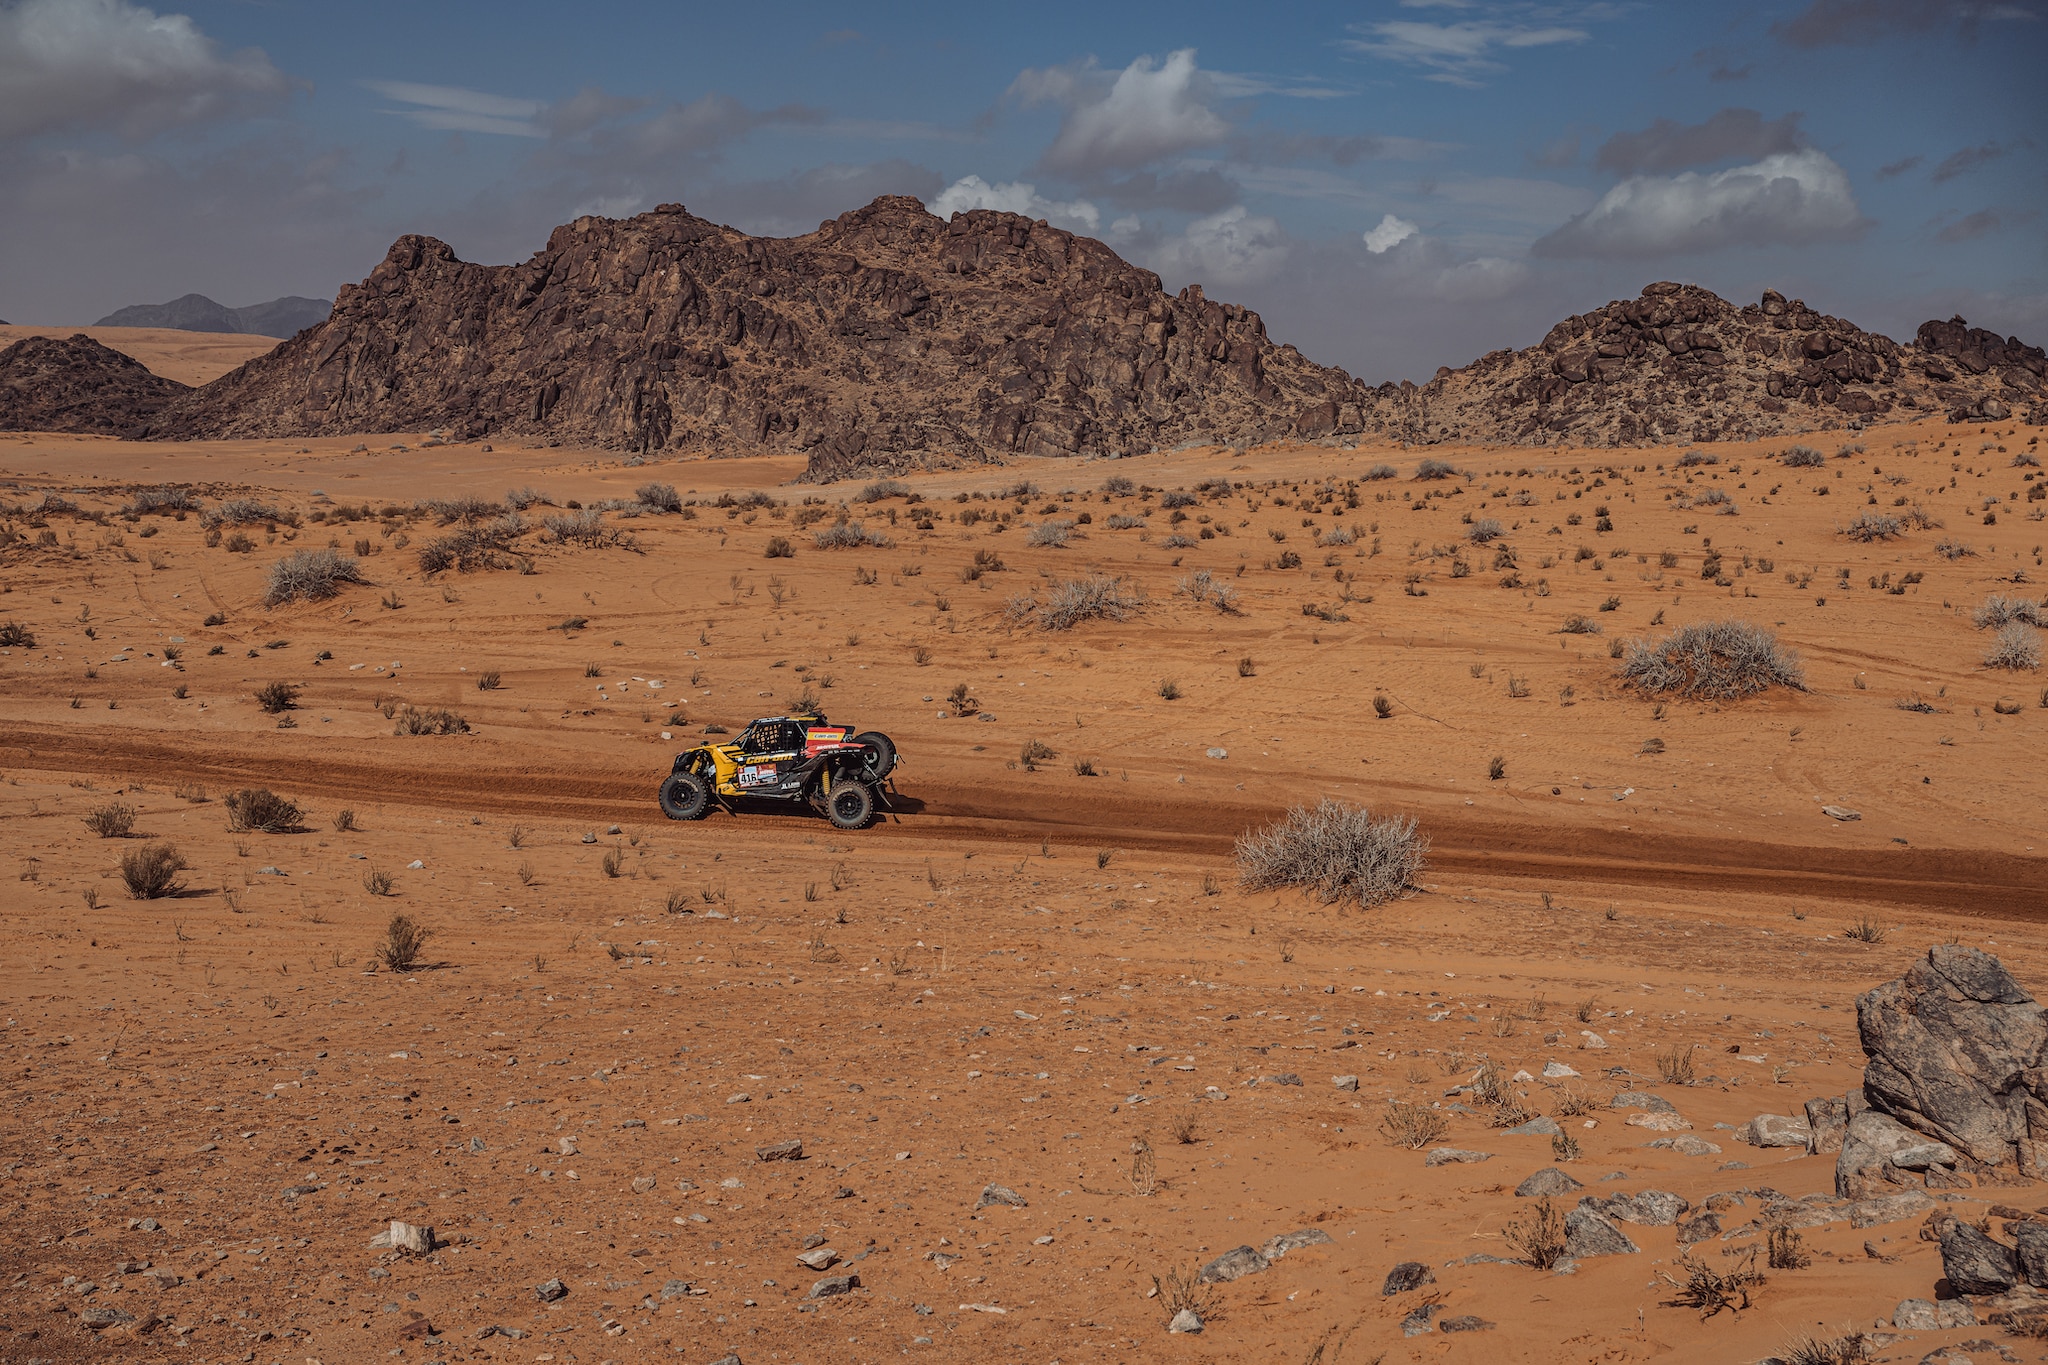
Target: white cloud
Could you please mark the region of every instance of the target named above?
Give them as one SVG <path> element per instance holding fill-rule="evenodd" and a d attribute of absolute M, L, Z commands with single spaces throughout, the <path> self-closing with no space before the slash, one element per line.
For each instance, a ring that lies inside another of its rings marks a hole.
<path fill-rule="evenodd" d="M 1171 155 L 1220 142 L 1231 133 L 1231 125 L 1207 106 L 1206 99 L 1213 91 L 1209 76 L 1198 68 L 1194 48 L 1171 52 L 1163 62 L 1141 56 L 1109 81 L 1093 61 L 1057 68 L 1024 71 L 1012 85 L 1012 92 L 1028 104 L 1058 103 L 1067 109 L 1059 133 L 1043 158 L 1045 168 L 1062 174 L 1089 175 L 1141 167 Z"/>
<path fill-rule="evenodd" d="M 1368 251 L 1375 255 L 1382 254 L 1417 233 L 1419 229 L 1416 224 L 1399 218 L 1391 213 L 1386 213 L 1378 225 L 1363 234 L 1363 240 Z"/>
<path fill-rule="evenodd" d="M 0 138 L 18 137 L 63 128 L 111 128 L 138 138 L 171 125 L 221 117 L 249 104 L 274 100 L 288 93 L 293 82 L 258 49 L 225 54 L 187 16 L 159 14 L 123 0 L 24 0 L 0 9 Z"/>
<path fill-rule="evenodd" d="M 1619 182 L 1589 210 L 1574 217 L 1534 245 L 1538 254 L 1559 257 L 1647 257 L 1674 253 L 1709 251 L 1736 245 L 1789 244 L 1846 240 L 1859 234 L 1865 225 L 1844 170 L 1824 153 L 1811 149 L 1768 156 L 1755 163 L 1710 174 L 1690 172 L 1672 177 L 1638 176 Z"/>
<path fill-rule="evenodd" d="M 1270 278 L 1285 262 L 1290 248 L 1279 223 L 1271 217 L 1250 215 L 1244 206 L 1239 205 L 1190 222 L 1179 237 L 1166 240 L 1150 253 L 1151 263 L 1163 273 L 1209 285 L 1231 286 Z"/>
<path fill-rule="evenodd" d="M 1033 184 L 1022 182 L 1008 182 L 991 185 L 978 176 L 970 175 L 957 180 L 936 197 L 930 205 L 931 212 L 942 218 L 949 218 L 953 213 L 984 209 L 1016 213 L 1035 219 L 1043 218 L 1059 226 L 1093 234 L 1099 229 L 1100 215 L 1095 205 L 1085 200 L 1062 202 L 1046 199 L 1038 194 Z"/>
<path fill-rule="evenodd" d="M 427 129 L 538 138 L 547 134 L 535 120 L 545 107 L 542 101 L 499 96 L 466 88 L 394 81 L 368 81 L 364 85 L 387 99 L 412 107 L 387 111 Z M 569 102 L 574 106 L 589 99 L 586 91 Z"/>
<path fill-rule="evenodd" d="M 1537 26 L 1482 20 L 1440 24 L 1407 20 L 1397 20 L 1349 26 L 1354 36 L 1339 45 L 1350 52 L 1424 68 L 1427 79 L 1472 88 L 1482 84 L 1481 77 L 1507 69 L 1504 64 L 1489 55 L 1497 49 L 1522 49 L 1586 41 L 1591 36 L 1585 29 L 1558 25 Z"/>

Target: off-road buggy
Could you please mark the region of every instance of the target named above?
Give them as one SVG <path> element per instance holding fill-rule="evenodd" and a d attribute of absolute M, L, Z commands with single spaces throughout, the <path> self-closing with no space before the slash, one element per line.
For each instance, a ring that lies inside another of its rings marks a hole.
<path fill-rule="evenodd" d="M 707 743 L 676 755 L 671 773 L 662 783 L 657 797 L 664 813 L 673 820 L 692 820 L 704 817 L 715 803 L 729 810 L 733 799 L 750 798 L 807 802 L 823 812 L 837 828 L 860 830 L 872 820 L 878 800 L 886 802 L 883 784 L 899 761 L 892 741 L 880 732 L 853 733 L 851 727 L 829 725 L 822 715 L 758 718 L 727 743 Z"/>

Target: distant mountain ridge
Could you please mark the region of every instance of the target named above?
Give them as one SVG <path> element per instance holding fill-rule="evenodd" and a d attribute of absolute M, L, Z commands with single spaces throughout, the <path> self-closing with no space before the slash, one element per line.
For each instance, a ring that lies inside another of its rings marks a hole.
<path fill-rule="evenodd" d="M 300 296 L 287 296 L 244 307 L 228 307 L 195 292 L 165 303 L 127 306 L 99 320 L 94 326 L 156 328 L 201 332 L 250 334 L 286 338 L 325 321 L 332 310 L 328 301 Z"/>

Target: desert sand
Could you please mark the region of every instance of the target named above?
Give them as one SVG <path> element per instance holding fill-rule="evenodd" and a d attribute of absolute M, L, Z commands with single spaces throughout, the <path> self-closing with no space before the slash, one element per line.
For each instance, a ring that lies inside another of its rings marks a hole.
<path fill-rule="evenodd" d="M 1422 451 L 1299 445 L 907 476 L 904 496 L 792 483 L 802 458 L 626 463 L 609 451 L 421 444 L 425 434 L 177 445 L 29 435 L 0 438 L 0 615 L 35 638 L 0 655 L 0 843 L 11 871 L 0 1044 L 7 1068 L 0 1360 L 746 1360 L 1740 1361 L 1860 1330 L 1898 1361 L 1997 1330 L 1893 1331 L 1899 1301 L 1932 1297 L 1941 1257 L 1910 1218 L 1805 1230 L 1808 1267 L 1772 1271 L 1740 1313 L 1673 1307 L 1674 1228 L 1624 1224 L 1639 1254 L 1581 1258 L 1568 1276 L 1507 1263 L 1521 1180 L 1555 1163 L 1596 1195 L 1657 1189 L 1720 1208 L 1726 1235 L 1691 1250 L 1716 1266 L 1760 1243 L 1761 1194 L 1833 1192 L 1834 1157 L 1740 1143 L 1732 1127 L 1858 1082 L 1855 997 L 1948 939 L 1985 948 L 2038 993 L 2045 986 L 2042 674 L 1991 669 L 1971 613 L 1990 593 L 2039 596 L 2043 502 L 2031 428 L 1923 422 L 1827 441 L 1823 468 L 1783 466 L 1787 442 L 1607 450 L 1430 449 L 1462 476 L 1418 482 Z M 810 694 L 839 722 L 888 731 L 906 759 L 883 820 L 851 834 L 798 807 L 666 822 L 653 796 L 676 751 Z M 1414 894 L 1371 910 L 1237 885 L 1233 839 L 1323 795 L 1415 817 L 1434 847 Z M 1767 625 L 1802 656 L 1807 688 L 1717 705 L 1643 699 L 1616 684 L 1614 642 L 1727 616 Z M 544 493 L 503 569 L 423 575 L 417 551 L 446 530 L 426 501 Z M 1327 1235 L 1210 1294 L 1201 1335 L 1167 1334 L 1170 1276 L 1299 1230 Z M 1042 630 L 1017 601 L 1089 572 L 1121 577 L 1144 601 L 1130 620 Z M 262 606 L 269 565 L 293 550 L 334 546 L 367 580 L 326 602 Z M 200 514 L 121 517 L 134 490 L 168 483 L 279 512 L 211 545 Z M 672 484 L 683 513 L 605 517 L 619 545 L 556 545 L 541 516 Z M 1578 1148 L 1496 1128 L 1460 1087 L 1488 1060 Z M 189 864 L 179 896 L 131 900 L 118 863 L 145 840 L 171 841 Z M 1446 1146 L 1490 1157 L 1434 1166 L 1382 1130 L 1390 1099 L 1435 1108 Z M 258 786 L 304 807 L 297 833 L 231 833 L 222 798 Z M 375 970 L 373 949 L 395 911 L 432 929 L 424 971 Z M 1678 1130 L 1630 1123 L 1656 1093 L 1715 1151 L 1646 1146 Z M 393 1219 L 433 1227 L 442 1248 L 422 1257 L 368 1245 Z M 469 734 L 393 735 L 393 709 L 454 710 Z M 1925 518 L 1873 544 L 1841 534 L 1859 512 Z M 1940 1191 L 1966 1219 L 2040 1189 Z M 113 801 L 137 811 L 128 838 L 96 838 L 81 817 Z M 841 512 L 888 544 L 819 549 Z M 1424 1299 L 1470 1330 L 1403 1334 Z M 294 710 L 266 715 L 253 693 L 272 681 L 299 689 Z M 1428 1264 L 1434 1284 L 1384 1295 L 1389 1269 Z M 1051 521 L 1073 521 L 1064 547 L 1027 543 Z M 1165 492 L 1229 481 L 1171 510 Z M 1193 598 L 1197 570 L 1236 599 Z"/>
<path fill-rule="evenodd" d="M 114 327 L 42 327 L 23 325 L 0 325 L 0 349 L 28 337 L 66 337 L 82 333 L 110 348 L 132 357 L 159 375 L 190 386 L 199 386 L 276 347 L 279 339 L 245 334 L 199 333 L 173 329 Z"/>

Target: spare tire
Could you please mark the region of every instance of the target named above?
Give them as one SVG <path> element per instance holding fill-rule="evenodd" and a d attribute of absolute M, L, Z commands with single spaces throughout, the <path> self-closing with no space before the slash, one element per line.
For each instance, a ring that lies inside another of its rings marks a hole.
<path fill-rule="evenodd" d="M 875 808 L 875 799 L 871 788 L 859 779 L 845 778 L 835 782 L 825 802 L 826 814 L 835 827 L 847 830 L 863 829 L 872 819 Z"/>
<path fill-rule="evenodd" d="M 888 777 L 897 764 L 897 752 L 891 738 L 880 732 L 865 732 L 855 736 L 853 742 L 860 745 L 866 750 L 865 761 L 870 781 L 879 782 Z"/>
<path fill-rule="evenodd" d="M 697 773 L 685 770 L 672 773 L 660 786 L 658 798 L 663 813 L 672 820 L 694 820 L 702 818 L 708 811 L 711 801 L 711 790 L 707 781 Z"/>

